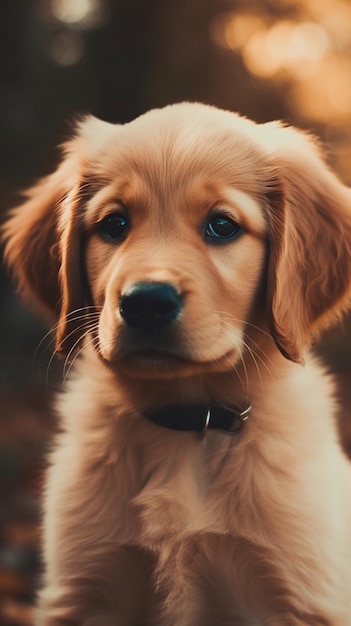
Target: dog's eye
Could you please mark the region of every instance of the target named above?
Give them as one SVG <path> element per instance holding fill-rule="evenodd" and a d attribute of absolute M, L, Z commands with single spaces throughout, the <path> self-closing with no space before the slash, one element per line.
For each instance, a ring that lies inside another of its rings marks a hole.
<path fill-rule="evenodd" d="M 99 228 L 101 233 L 104 238 L 108 240 L 119 241 L 125 238 L 128 232 L 129 228 L 129 223 L 127 218 L 124 214 L 120 213 L 111 213 L 104 218 L 99 224 Z"/>
<path fill-rule="evenodd" d="M 230 240 L 235 238 L 241 234 L 242 230 L 238 223 L 232 219 L 224 215 L 219 215 L 219 214 L 212 217 L 209 221 L 206 229 L 205 236 L 207 240 Z"/>

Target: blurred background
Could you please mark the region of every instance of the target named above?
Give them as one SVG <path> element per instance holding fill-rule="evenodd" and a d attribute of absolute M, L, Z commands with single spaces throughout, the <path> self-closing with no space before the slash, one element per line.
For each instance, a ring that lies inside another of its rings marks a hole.
<path fill-rule="evenodd" d="M 89 112 L 110 122 L 126 122 L 148 109 L 183 100 L 197 100 L 240 112 L 259 122 L 281 118 L 294 125 L 311 130 L 325 142 L 329 162 L 344 182 L 351 185 L 351 0 L 2 0 L 0 7 L 0 199 L 1 218 L 16 201 L 19 191 L 53 169 L 60 158 L 56 147 L 68 136 L 70 127 L 77 114 Z M 49 402 L 62 377 L 62 369 L 52 358 L 52 345 L 44 327 L 17 300 L 8 278 L 2 270 L 0 279 L 0 626 L 26 626 L 32 623 L 31 605 L 40 570 L 38 545 L 39 503 L 45 455 L 54 424 Z M 350 381 L 351 321 L 346 319 L 341 329 L 329 332 L 318 347 L 331 370 L 338 373 L 343 410 L 340 414 L 341 437 L 347 453 L 351 452 Z"/>

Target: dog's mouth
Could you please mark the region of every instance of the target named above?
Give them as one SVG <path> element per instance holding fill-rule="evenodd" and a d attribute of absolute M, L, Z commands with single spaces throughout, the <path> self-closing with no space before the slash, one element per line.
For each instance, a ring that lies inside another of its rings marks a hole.
<path fill-rule="evenodd" d="M 162 368 L 168 368 L 183 367 L 187 364 L 192 364 L 196 363 L 189 358 L 180 354 L 170 351 L 152 348 L 150 349 L 142 349 L 129 353 L 128 356 L 124 357 L 123 361 L 128 361 L 140 367 L 151 367 L 155 369 Z"/>
<path fill-rule="evenodd" d="M 219 373 L 231 370 L 241 358 L 240 341 L 234 341 L 224 343 L 223 337 L 212 338 L 212 346 L 208 346 L 208 338 L 201 342 L 192 337 L 190 342 L 188 337 L 182 335 L 181 329 L 177 328 L 171 333 L 165 329 L 147 333 L 143 333 L 136 329 L 122 328 L 116 335 L 115 341 L 106 344 L 108 349 L 104 349 L 104 343 L 99 341 L 97 336 L 99 347 L 98 351 L 101 358 L 110 369 L 122 372 L 129 376 L 148 379 L 180 378 L 207 373 Z"/>
<path fill-rule="evenodd" d="M 196 369 L 196 364 L 189 359 L 178 354 L 160 349 L 146 348 L 130 351 L 123 355 L 120 359 L 110 362 L 111 368 L 118 368 L 119 371 L 123 371 L 130 376 L 150 379 L 161 378 L 168 378 L 179 375 L 184 376 L 192 374 Z"/>
<path fill-rule="evenodd" d="M 173 352 L 165 350 L 151 348 L 149 349 L 143 348 L 145 349 L 136 350 L 130 353 L 127 357 L 142 362 L 148 363 L 162 364 L 169 361 L 176 362 L 184 362 L 185 358 Z"/>
<path fill-rule="evenodd" d="M 209 361 L 194 359 L 186 355 L 160 349 L 151 348 L 131 351 L 115 364 L 119 369 L 123 369 L 129 375 L 134 377 L 151 378 L 158 378 L 185 377 L 196 374 L 201 374 L 207 372 L 222 372 L 227 371 L 232 368 L 238 357 L 234 350 L 230 350 L 218 358 Z"/>

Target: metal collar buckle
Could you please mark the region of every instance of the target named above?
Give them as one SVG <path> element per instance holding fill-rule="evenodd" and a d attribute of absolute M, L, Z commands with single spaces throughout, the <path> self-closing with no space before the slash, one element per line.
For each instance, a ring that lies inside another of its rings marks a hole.
<path fill-rule="evenodd" d="M 244 422 L 248 419 L 252 406 L 251 404 L 247 407 L 237 415 L 233 418 L 239 420 L 238 426 L 223 430 L 223 432 L 228 432 L 226 433 L 232 434 L 238 432 L 241 428 Z M 202 437 L 205 437 L 209 428 L 211 420 L 211 408 L 209 408 L 207 412 L 203 429 L 201 432 Z"/>

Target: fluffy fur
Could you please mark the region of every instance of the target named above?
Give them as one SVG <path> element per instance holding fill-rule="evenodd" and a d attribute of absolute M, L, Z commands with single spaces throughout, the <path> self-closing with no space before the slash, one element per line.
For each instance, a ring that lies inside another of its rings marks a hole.
<path fill-rule="evenodd" d="M 65 145 L 63 160 L 57 171 L 30 190 L 24 204 L 15 210 L 4 228 L 5 254 L 23 295 L 56 321 L 57 352 L 75 362 L 57 406 L 62 430 L 54 443 L 45 494 L 44 553 L 46 569 L 37 609 L 37 626 L 329 626 L 351 626 L 351 471 L 337 438 L 333 382 L 309 351 L 310 342 L 349 307 L 351 294 L 351 193 L 328 169 L 313 138 L 279 123 L 258 125 L 234 114 L 203 105 L 183 103 L 152 111 L 123 126 L 108 124 L 89 117 L 80 122 L 74 138 Z M 175 404 L 242 405 L 249 401 L 253 410 L 240 431 L 234 434 L 213 430 L 202 436 L 196 432 L 179 432 L 154 425 L 142 414 L 148 409 Z M 169 327 L 147 333 L 128 328 L 119 310 L 121 297 L 136 283 L 165 282 L 173 286 L 182 299 L 182 313 Z M 219 214 L 240 225 L 240 236 L 219 242 L 206 235 L 211 216 Z M 101 233 L 102 220 L 115 212 L 128 218 L 127 234 L 118 241 L 109 241 Z"/>

